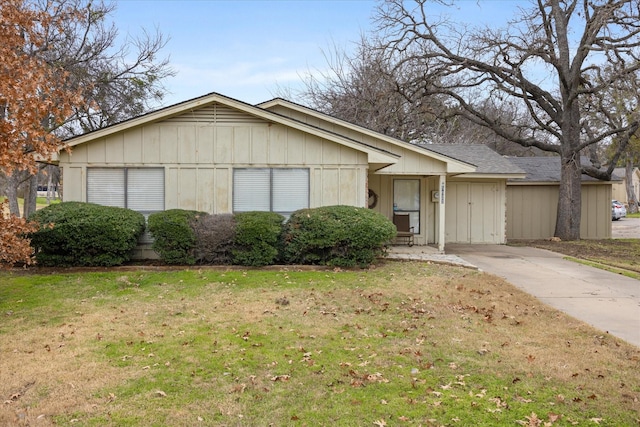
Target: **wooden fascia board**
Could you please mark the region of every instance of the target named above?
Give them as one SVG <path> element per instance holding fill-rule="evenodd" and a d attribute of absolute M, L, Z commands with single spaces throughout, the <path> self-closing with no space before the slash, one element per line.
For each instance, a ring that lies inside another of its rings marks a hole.
<path fill-rule="evenodd" d="M 433 158 L 447 164 L 447 173 L 460 173 L 475 172 L 476 166 L 435 152 L 418 147 L 410 143 L 393 138 L 380 133 L 319 112 L 304 106 L 287 101 L 280 98 L 277 98 L 257 105 L 261 108 L 268 109 L 275 106 L 281 106 L 301 113 L 310 115 L 325 122 L 345 127 L 356 132 L 384 141 L 398 147 L 410 150 L 421 155 Z"/>
<path fill-rule="evenodd" d="M 557 181 L 507 181 L 508 186 L 514 185 L 512 186 L 559 186 L 561 182 Z M 618 181 L 582 181 L 581 185 L 610 185 L 616 183 Z"/>
<path fill-rule="evenodd" d="M 463 173 L 465 174 L 456 175 L 456 178 L 464 178 L 487 179 L 522 179 L 526 177 L 526 174 L 523 173 L 519 174 L 512 173 L 500 174 L 489 174 L 467 173 Z"/>

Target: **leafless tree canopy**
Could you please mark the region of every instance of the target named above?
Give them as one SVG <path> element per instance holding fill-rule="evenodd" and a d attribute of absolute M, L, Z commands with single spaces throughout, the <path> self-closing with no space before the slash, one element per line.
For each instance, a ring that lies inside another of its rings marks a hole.
<path fill-rule="evenodd" d="M 518 14 L 502 28 L 471 28 L 435 15 L 430 8 L 432 4 L 451 6 L 454 2 L 418 0 L 411 1 L 387 0 L 378 9 L 379 36 L 384 40 L 382 46 L 388 58 L 392 57 L 401 66 L 424 70 L 424 75 L 406 85 L 404 89 L 427 97 L 444 95 L 448 114 L 459 115 L 505 139 L 522 145 L 556 153 L 562 157 L 562 175 L 556 231 L 556 235 L 564 239 L 579 239 L 581 201 L 580 194 L 581 173 L 588 173 L 604 179 L 611 173 L 600 174 L 593 168 L 580 163 L 580 151 L 594 144 L 617 139 L 621 150 L 639 125 L 636 103 L 627 104 L 629 114 L 611 116 L 604 100 L 611 87 L 636 79 L 640 64 L 640 3 L 634 0 L 536 0 L 520 8 Z M 509 113 L 495 115 L 493 110 Z"/>
<path fill-rule="evenodd" d="M 72 75 L 72 83 L 83 89 L 84 102 L 76 107 L 74 115 L 65 119 L 61 128 L 55 130 L 64 136 L 68 136 L 100 128 L 141 114 L 148 110 L 152 103 L 160 101 L 164 95 L 163 79 L 176 73 L 169 66 L 168 58 L 160 56 L 160 52 L 167 42 L 167 38 L 156 28 L 152 33 L 144 30 L 142 37 L 134 38 L 127 35 L 123 43 L 118 39 L 119 31 L 110 18 L 115 9 L 115 4 L 102 1 L 72 0 L 34 0 L 37 8 L 48 11 L 52 16 L 63 10 L 73 10 L 82 17 L 61 28 L 46 28 L 47 46 L 34 54 L 44 56 L 51 64 L 56 64 Z"/>
<path fill-rule="evenodd" d="M 306 78 L 306 88 L 302 94 L 302 98 L 313 107 L 328 114 L 342 119 L 397 138 L 409 141 L 426 139 L 432 134 L 439 111 L 444 107 L 437 97 L 411 97 L 400 89 L 409 78 L 417 78 L 411 75 L 412 71 L 386 57 L 384 52 L 379 49 L 379 41 L 362 36 L 352 56 L 336 46 L 326 55 L 329 70 L 317 75 L 310 73 Z"/>
<path fill-rule="evenodd" d="M 159 55 L 168 40 L 157 28 L 153 33 L 144 32 L 142 37 L 118 39 L 118 30 L 110 18 L 115 8 L 115 4 L 102 1 L 74 0 L 30 0 L 26 3 L 33 9 L 44 12 L 49 16 L 61 18 L 53 20 L 64 24 L 53 26 L 41 25 L 40 30 L 44 43 L 35 45 L 26 40 L 24 49 L 29 55 L 43 59 L 52 67 L 68 74 L 67 84 L 80 91 L 81 97 L 73 107 L 72 115 L 64 117 L 50 117 L 36 118 L 45 122 L 50 131 L 63 138 L 98 129 L 144 113 L 153 104 L 161 100 L 166 91 L 163 86 L 163 79 L 176 73 L 169 66 L 168 58 Z M 17 198 L 19 185 L 23 185 L 25 198 L 24 217 L 35 211 L 37 179 L 28 170 L 7 171 L 6 187 L 11 213 L 16 216 L 20 216 Z M 74 19 L 63 19 L 71 15 Z"/>

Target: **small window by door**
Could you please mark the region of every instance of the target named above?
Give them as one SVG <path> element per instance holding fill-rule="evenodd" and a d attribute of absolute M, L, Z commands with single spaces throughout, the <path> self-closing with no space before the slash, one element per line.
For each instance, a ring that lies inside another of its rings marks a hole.
<path fill-rule="evenodd" d="M 411 226 L 415 234 L 420 234 L 420 208 L 421 204 L 420 195 L 420 179 L 395 179 L 394 183 L 393 206 L 394 214 L 405 214 L 409 216 Z"/>

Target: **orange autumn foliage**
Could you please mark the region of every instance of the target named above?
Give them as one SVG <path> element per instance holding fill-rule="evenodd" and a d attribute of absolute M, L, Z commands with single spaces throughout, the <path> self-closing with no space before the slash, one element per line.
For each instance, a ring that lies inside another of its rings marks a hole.
<path fill-rule="evenodd" d="M 17 170 L 35 171 L 37 158 L 49 159 L 60 150 L 60 141 L 51 130 L 72 113 L 72 107 L 81 102 L 80 91 L 71 88 L 67 72 L 53 63 L 48 62 L 46 56 L 47 49 L 44 34 L 62 30 L 62 21 L 79 19 L 77 12 L 71 9 L 53 16 L 36 8 L 35 3 L 24 0 L 1 0 L 0 6 L 0 168 L 8 175 Z M 0 217 L 0 265 L 13 264 L 20 262 L 29 263 L 32 249 L 24 235 L 33 228 L 22 220 L 6 215 L 4 209 Z"/>

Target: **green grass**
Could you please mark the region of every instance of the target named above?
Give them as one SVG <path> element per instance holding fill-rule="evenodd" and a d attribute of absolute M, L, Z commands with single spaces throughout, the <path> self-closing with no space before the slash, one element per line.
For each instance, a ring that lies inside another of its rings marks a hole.
<path fill-rule="evenodd" d="M 367 270 L 188 269 L 171 271 L 127 270 L 76 273 L 46 270 L 46 274 L 0 273 L 0 345 L 4 379 L 0 384 L 0 395 L 9 402 L 0 407 L 0 424 L 10 424 L 17 414 L 36 425 L 36 421 L 85 426 L 301 425 L 459 425 L 490 426 L 537 425 L 537 418 L 553 425 L 637 425 L 640 393 L 640 350 L 555 311 L 495 277 L 460 268 L 410 262 L 391 263 Z"/>

